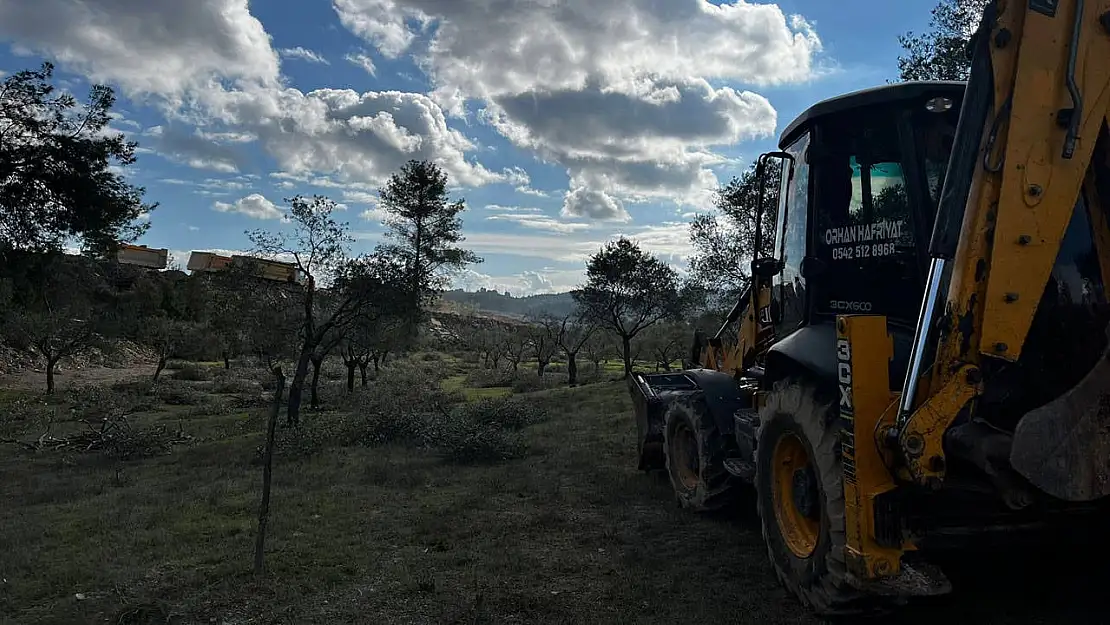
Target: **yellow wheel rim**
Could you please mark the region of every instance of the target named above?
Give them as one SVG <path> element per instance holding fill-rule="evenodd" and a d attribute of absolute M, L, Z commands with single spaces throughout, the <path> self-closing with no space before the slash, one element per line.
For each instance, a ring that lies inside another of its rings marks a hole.
<path fill-rule="evenodd" d="M 679 481 L 687 490 L 696 490 L 700 477 L 700 466 L 697 441 L 693 431 L 686 422 L 680 421 L 676 426 L 674 432 L 674 442 L 672 449 L 674 470 Z"/>
<path fill-rule="evenodd" d="M 805 444 L 793 433 L 787 432 L 777 441 L 772 454 L 772 492 L 775 515 L 780 532 L 788 548 L 797 558 L 808 558 L 816 549 L 819 533 L 819 506 L 817 502 L 814 473 Z"/>

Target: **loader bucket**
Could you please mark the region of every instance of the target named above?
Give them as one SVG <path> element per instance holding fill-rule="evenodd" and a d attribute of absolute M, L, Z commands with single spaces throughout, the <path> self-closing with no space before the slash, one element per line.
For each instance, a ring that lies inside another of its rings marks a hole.
<path fill-rule="evenodd" d="M 638 469 L 643 470 L 663 469 L 665 463 L 663 440 L 664 417 L 668 407 L 675 397 L 698 390 L 698 385 L 686 375 L 681 373 L 644 374 L 634 373 L 628 379 L 629 390 L 633 400 L 637 431 Z"/>
<path fill-rule="evenodd" d="M 1073 388 L 1056 399 L 1024 415 L 1015 428 L 1010 458 L 1013 468 L 1045 493 L 1066 501 L 1084 502 L 1110 495 L 1110 344 L 1102 356 L 1084 378 Z"/>

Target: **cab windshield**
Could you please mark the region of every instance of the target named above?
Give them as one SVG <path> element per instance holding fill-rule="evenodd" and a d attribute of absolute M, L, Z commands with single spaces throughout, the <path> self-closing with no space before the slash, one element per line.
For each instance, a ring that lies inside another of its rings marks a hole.
<path fill-rule="evenodd" d="M 919 246 L 927 245 L 951 145 L 946 115 L 923 112 L 930 116 L 919 120 L 911 142 L 900 131 L 900 109 L 890 108 L 853 115 L 846 119 L 831 120 L 820 128 L 822 139 L 821 155 L 813 169 L 816 180 L 814 254 L 826 269 L 821 279 L 813 284 L 814 309 L 817 314 L 871 313 L 884 315 L 892 319 L 911 322 L 917 317 L 923 285 L 922 265 L 923 253 Z M 906 155 L 907 145 L 916 145 L 916 155 Z M 920 192 L 922 196 L 914 202 L 911 193 Z"/>

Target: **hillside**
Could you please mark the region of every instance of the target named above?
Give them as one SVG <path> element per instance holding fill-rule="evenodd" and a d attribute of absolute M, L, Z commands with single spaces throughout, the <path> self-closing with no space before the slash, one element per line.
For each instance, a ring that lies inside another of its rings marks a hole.
<path fill-rule="evenodd" d="M 522 317 L 532 314 L 548 314 L 561 317 L 575 311 L 575 303 L 570 293 L 544 294 L 518 297 L 492 290 L 482 289 L 476 292 L 469 292 L 461 290 L 454 290 L 443 293 L 442 297 L 444 301 L 456 303 L 480 311 Z"/>

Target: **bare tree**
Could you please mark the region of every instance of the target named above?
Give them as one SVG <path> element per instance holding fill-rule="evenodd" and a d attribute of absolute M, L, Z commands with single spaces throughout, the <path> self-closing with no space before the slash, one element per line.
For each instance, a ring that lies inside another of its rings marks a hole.
<path fill-rule="evenodd" d="M 558 329 L 555 335 L 556 342 L 567 358 L 568 384 L 572 386 L 577 385 L 578 377 L 577 355 L 590 340 L 597 328 L 595 324 L 584 324 L 577 320 L 576 315 L 565 315 L 559 322 Z"/>
<path fill-rule="evenodd" d="M 315 196 L 310 202 L 299 196 L 290 200 L 289 220 L 293 225 L 293 234 L 254 232 L 249 234 L 258 252 L 272 258 L 282 256 L 291 257 L 304 276 L 305 283 L 300 290 L 302 310 L 300 334 L 301 343 L 289 392 L 286 421 L 291 425 L 298 425 L 303 388 L 309 365 L 331 335 L 343 331 L 370 308 L 380 304 L 384 293 L 390 293 L 389 301 L 394 303 L 399 295 L 409 302 L 406 277 L 404 259 L 377 254 L 353 259 L 348 256 L 348 247 L 353 240 L 347 231 L 347 225 L 335 221 L 332 216 L 337 207 L 336 202 L 321 196 Z M 329 281 L 336 295 L 331 305 L 324 309 L 317 304 L 317 289 L 323 281 Z M 388 283 L 388 289 L 382 290 L 382 283 Z"/>
<path fill-rule="evenodd" d="M 512 368 L 514 372 L 518 371 L 520 362 L 523 360 L 524 354 L 529 346 L 530 337 L 526 328 L 515 326 L 507 329 L 503 334 L 501 338 L 502 352 L 507 360 L 512 364 Z"/>
<path fill-rule="evenodd" d="M 61 359 L 76 355 L 101 343 L 106 336 L 118 329 L 118 319 L 112 304 L 115 296 L 104 284 L 102 278 L 87 260 L 70 260 L 59 255 L 50 257 L 31 270 L 35 287 L 24 292 L 21 299 L 13 301 L 13 309 L 4 317 L 3 335 L 12 345 L 35 347 L 46 361 L 46 391 L 49 395 L 55 391 L 55 368 Z"/>
<path fill-rule="evenodd" d="M 270 515 L 270 498 L 272 478 L 272 465 L 276 426 L 280 410 L 285 383 L 285 377 L 280 366 L 275 366 L 270 370 L 275 379 L 275 392 L 272 400 L 267 423 L 267 431 L 263 457 L 263 481 L 254 558 L 254 574 L 263 574 L 266 531 Z"/>
<path fill-rule="evenodd" d="M 532 317 L 527 328 L 528 344 L 531 354 L 537 359 L 537 374 L 542 378 L 547 367 L 559 350 L 559 344 L 557 336 L 560 330 L 560 321 L 550 316 L 545 315 Z"/>
<path fill-rule="evenodd" d="M 613 339 L 612 331 L 606 331 L 604 328 L 595 326 L 595 330 L 590 333 L 589 337 L 582 346 L 582 351 L 586 357 L 594 366 L 594 373 L 599 374 L 601 362 L 607 361 L 610 356 L 615 354 L 619 354 L 619 349 Z"/>
<path fill-rule="evenodd" d="M 153 378 L 154 383 L 158 381 L 161 373 L 166 367 L 168 359 L 176 354 L 179 348 L 190 341 L 195 340 L 198 334 L 197 326 L 188 322 L 171 318 L 166 315 L 159 315 L 142 320 L 142 337 L 145 343 L 154 349 L 158 357 Z"/>
<path fill-rule="evenodd" d="M 685 325 L 676 323 L 663 323 L 652 327 L 643 335 L 643 348 L 649 352 L 656 362 L 656 371 L 661 368 L 665 371 L 672 371 L 671 363 L 682 356 L 684 350 L 688 345 L 688 340 L 692 333 Z"/>

